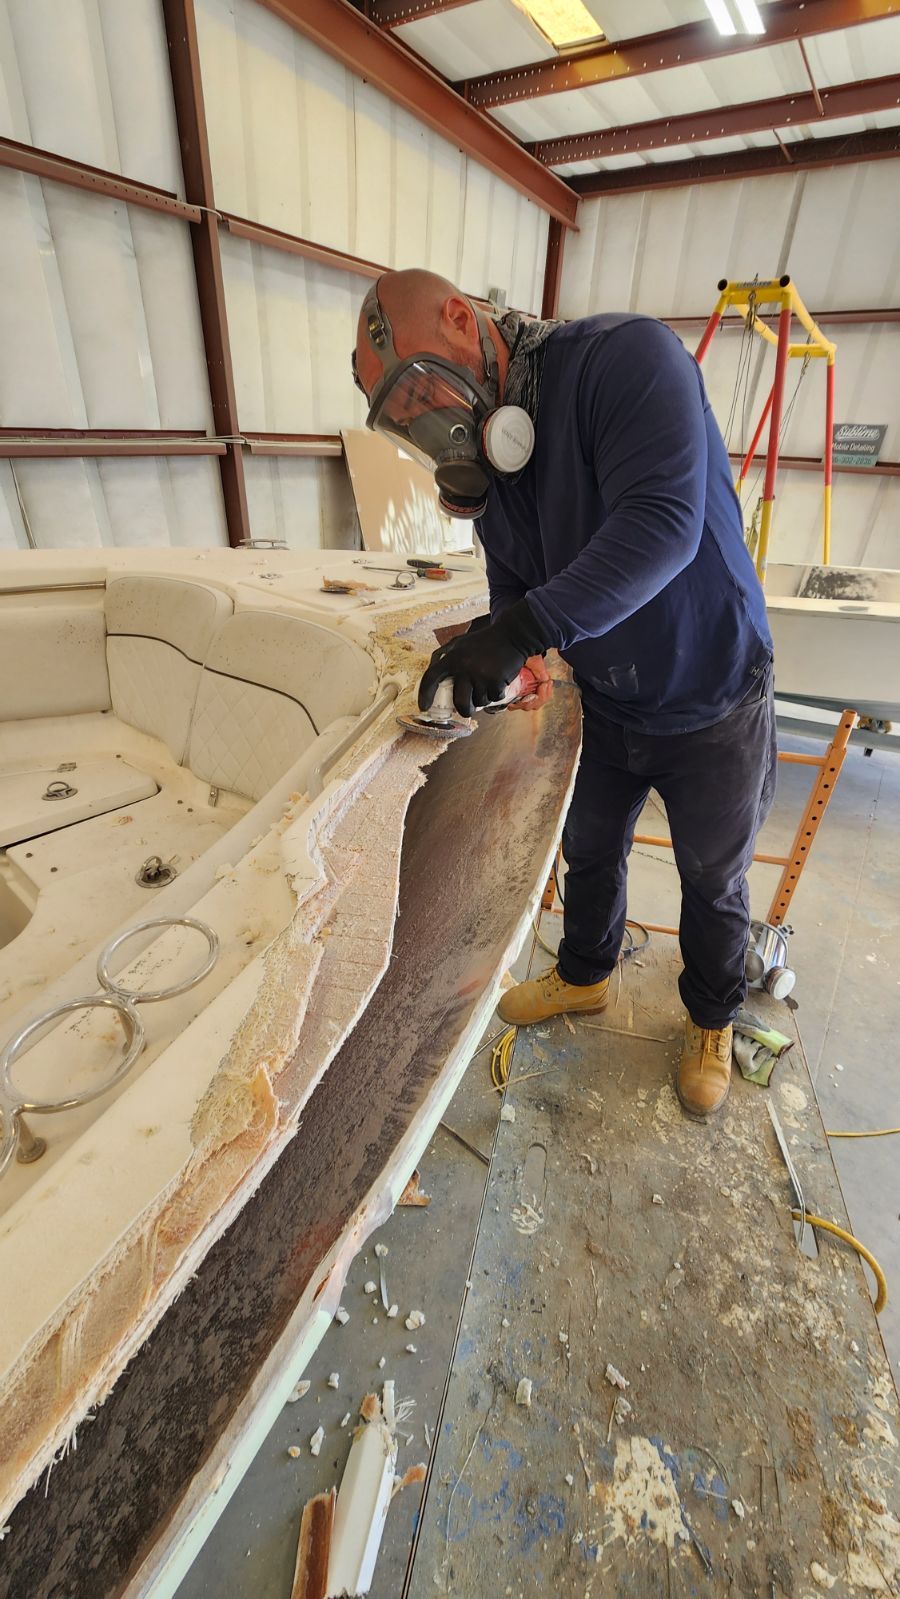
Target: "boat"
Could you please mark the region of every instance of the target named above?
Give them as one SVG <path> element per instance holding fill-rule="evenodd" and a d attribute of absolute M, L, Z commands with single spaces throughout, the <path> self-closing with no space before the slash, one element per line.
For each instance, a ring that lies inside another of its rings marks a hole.
<path fill-rule="evenodd" d="M 779 699 L 830 712 L 852 709 L 875 724 L 876 730 L 885 731 L 884 724 L 900 719 L 900 570 L 774 563 L 767 568 L 766 597 L 768 616 L 775 647 L 775 685 Z"/>
<path fill-rule="evenodd" d="M 498 716 L 453 744 L 404 732 L 398 723 L 442 629 L 464 626 L 486 606 L 483 567 L 464 556 L 443 584 L 370 569 L 350 552 L 245 550 L 23 552 L 4 558 L 0 579 L 0 1139 L 0 1273 L 6 1302 L 0 1330 L 0 1526 L 22 1498 L 17 1526 L 35 1512 L 47 1527 L 68 1493 L 88 1518 L 82 1473 L 104 1429 L 85 1429 L 77 1459 L 69 1446 L 82 1420 L 143 1370 L 143 1416 L 160 1424 L 166 1373 L 146 1339 L 281 1161 L 302 1177 L 328 1147 L 334 1181 L 310 1200 L 308 1269 L 292 1310 L 292 1360 L 310 1352 L 333 1316 L 351 1258 L 401 1194 L 476 1044 L 551 868 L 579 748 L 577 694 L 562 681 L 543 717 Z M 383 1127 L 377 1158 L 357 1167 L 358 1133 L 337 1119 L 352 1103 L 360 1068 L 350 1057 L 367 1024 L 367 1052 L 406 1062 L 418 1088 L 399 1095 L 386 1070 L 367 1090 L 367 1108 Z M 436 1035 L 421 1015 L 423 982 L 436 976 L 446 997 Z M 407 883 L 402 921 L 420 931 L 393 962 L 401 879 Z M 469 873 L 483 891 L 474 927 L 458 884 Z M 315 1113 L 326 1080 L 333 1109 L 326 1137 Z M 344 1180 L 339 1221 L 316 1230 Z M 49 1502 L 32 1485 L 55 1463 Z M 415 829 L 404 835 L 411 803 L 422 790 Z"/>

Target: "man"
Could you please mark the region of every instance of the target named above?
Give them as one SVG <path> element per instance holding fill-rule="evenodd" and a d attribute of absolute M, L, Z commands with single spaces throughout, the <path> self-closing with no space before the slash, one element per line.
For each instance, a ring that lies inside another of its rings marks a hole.
<path fill-rule="evenodd" d="M 459 515 L 474 515 L 487 562 L 492 617 L 436 652 L 420 686 L 419 705 L 427 709 L 442 678 L 453 678 L 455 706 L 464 715 L 498 697 L 526 663 L 544 680 L 543 654 L 555 646 L 571 666 L 583 699 L 583 750 L 562 843 L 566 862 L 564 936 L 553 970 L 506 993 L 499 1008 L 503 1020 L 524 1025 L 564 1012 L 591 1014 L 604 1010 L 624 931 L 626 863 L 638 817 L 652 786 L 665 801 L 682 889 L 680 990 L 688 1015 L 676 1091 L 687 1114 L 704 1120 L 722 1107 L 730 1088 L 732 1021 L 745 997 L 744 962 L 749 923 L 746 877 L 756 833 L 771 804 L 775 766 L 772 647 L 761 589 L 746 548 L 726 448 L 709 406 L 699 369 L 673 332 L 654 320 L 629 314 L 599 315 L 564 324 L 487 317 L 449 282 L 424 271 L 384 273 L 367 297 L 360 316 L 353 375 L 370 400 L 368 423 L 432 467 L 444 506 Z"/>

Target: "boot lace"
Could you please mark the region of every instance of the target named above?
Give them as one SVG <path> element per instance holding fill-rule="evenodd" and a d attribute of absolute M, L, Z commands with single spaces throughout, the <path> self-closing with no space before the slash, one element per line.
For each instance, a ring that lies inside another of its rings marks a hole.
<path fill-rule="evenodd" d="M 731 1028 L 715 1029 L 702 1028 L 691 1022 L 691 1046 L 702 1055 L 711 1055 L 727 1066 L 730 1059 L 732 1044 Z"/>
<path fill-rule="evenodd" d="M 714 1055 L 722 1062 L 727 1064 L 730 1056 L 732 1042 L 730 1028 L 722 1029 L 702 1029 L 702 1041 L 704 1050 Z"/>

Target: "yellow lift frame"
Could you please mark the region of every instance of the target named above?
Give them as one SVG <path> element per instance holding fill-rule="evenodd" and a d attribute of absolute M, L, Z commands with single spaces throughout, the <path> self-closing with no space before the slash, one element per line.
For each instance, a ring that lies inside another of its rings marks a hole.
<path fill-rule="evenodd" d="M 823 522 L 823 564 L 830 564 L 832 496 L 832 448 L 836 346 L 823 335 L 801 299 L 789 275 L 763 283 L 721 280 L 718 285 L 719 296 L 694 356 L 700 364 L 726 310 L 737 312 L 751 330 L 776 348 L 775 376 L 734 487 L 739 495 L 754 459 L 767 419 L 769 428 L 762 507 L 756 553 L 756 571 L 764 585 L 770 543 L 786 372 L 789 359 L 825 359 L 826 375 Z M 772 306 L 779 308 L 777 332 L 761 320 L 760 309 Z M 791 343 L 792 322 L 795 317 L 809 337 L 806 343 Z"/>

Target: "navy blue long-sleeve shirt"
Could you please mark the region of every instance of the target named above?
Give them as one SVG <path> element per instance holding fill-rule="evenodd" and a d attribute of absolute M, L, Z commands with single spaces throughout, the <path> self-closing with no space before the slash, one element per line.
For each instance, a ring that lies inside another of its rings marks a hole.
<path fill-rule="evenodd" d="M 746 547 L 725 444 L 708 403 L 699 367 L 672 331 L 653 319 L 625 314 L 583 318 L 555 329 L 546 343 L 534 453 L 516 482 L 496 478 L 477 529 L 484 545 L 493 616 L 525 596 L 548 637 L 573 668 L 586 696 L 614 721 L 650 733 L 688 732 L 713 724 L 738 706 L 773 655 L 763 595 Z"/>

